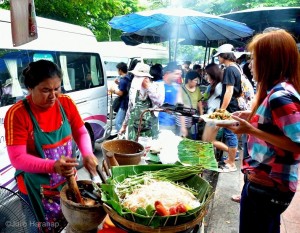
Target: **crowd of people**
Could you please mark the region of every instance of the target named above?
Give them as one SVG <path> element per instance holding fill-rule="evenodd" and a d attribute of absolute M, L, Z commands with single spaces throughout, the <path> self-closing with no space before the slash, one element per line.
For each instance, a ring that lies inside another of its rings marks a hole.
<path fill-rule="evenodd" d="M 247 47 L 252 56 L 237 59 L 232 44 L 225 44 L 219 47 L 214 55 L 219 61 L 219 65 L 212 63 L 202 68 L 195 64 L 194 69 L 190 68 L 191 62 L 185 62 L 182 69 L 174 62 L 168 64 L 163 70 L 162 80 L 155 84 L 158 90 L 159 82 L 163 83 L 164 92 L 156 92 L 156 98 L 160 100 L 152 103 L 152 107 L 167 103 L 173 104 L 181 103 L 188 107 L 196 108 L 199 114 L 211 113 L 218 109 L 224 109 L 229 112 L 237 123 L 229 125 L 220 123 L 216 125 L 206 124 L 203 132 L 199 135 L 193 127 L 193 121 L 187 117 L 176 117 L 167 113 L 161 112 L 157 116 L 153 114 L 153 118 L 158 118 L 158 129 L 169 129 L 177 135 L 212 142 L 217 149 L 227 152 L 228 156 L 220 167 L 218 172 L 237 172 L 235 161 L 238 155 L 238 144 L 240 135 L 243 148 L 243 166 L 242 171 L 245 176 L 245 182 L 242 192 L 238 197 L 240 204 L 240 232 L 280 232 L 280 215 L 289 205 L 295 193 L 298 180 L 298 169 L 300 150 L 299 146 L 300 138 L 298 133 L 300 129 L 299 113 L 300 107 L 300 81 L 299 77 L 300 67 L 299 52 L 294 38 L 287 31 L 276 28 L 255 36 Z M 247 90 L 254 95 L 248 100 L 248 109 L 240 109 L 239 98 L 244 95 L 244 77 L 248 79 Z M 199 84 L 204 82 L 208 84 L 204 93 L 199 90 Z M 151 74 L 145 76 L 152 82 Z M 222 141 L 217 140 L 220 133 Z M 281 58 L 277 59 L 280 53 Z M 134 78 L 144 78 L 136 76 Z M 130 115 L 130 111 L 126 112 Z"/>
<path fill-rule="evenodd" d="M 135 114 L 138 119 L 140 114 L 133 113 L 132 108 L 135 106 L 139 106 L 139 113 L 149 108 L 155 108 L 167 103 L 174 106 L 179 103 L 184 104 L 186 107 L 195 108 L 199 114 L 204 114 L 204 107 L 202 106 L 203 94 L 200 89 L 200 85 L 206 88 L 209 84 L 205 77 L 204 72 L 200 65 L 194 65 L 193 69 L 189 68 L 192 63 L 187 61 L 188 66 L 183 66 L 174 62 L 170 62 L 164 67 L 160 64 L 155 64 L 150 67 L 146 64 L 138 63 L 127 72 L 127 68 L 126 64 L 121 62 L 116 67 L 120 75 L 115 81 L 119 86 L 112 86 L 109 91 L 122 97 L 122 104 L 120 108 L 117 112 L 116 121 L 116 130 L 121 134 L 127 132 L 129 139 L 135 139 L 131 128 L 126 131 L 129 121 Z M 197 125 L 191 117 L 179 117 L 165 112 L 155 113 L 146 113 L 144 119 L 144 126 L 149 125 L 147 118 L 157 118 L 157 126 L 159 126 L 159 130 L 171 130 L 174 134 L 195 139 L 199 139 Z M 144 101 L 145 107 L 140 107 L 141 104 L 136 105 L 139 99 L 146 100 L 148 96 L 151 101 L 148 105 Z M 142 126 L 142 135 L 147 136 L 146 128 Z M 120 66 L 126 67 L 126 72 L 121 71 Z M 128 76 L 130 81 L 121 81 Z M 124 124 L 120 127 L 121 121 Z M 126 112 L 127 110 L 127 114 L 120 114 Z"/>
<path fill-rule="evenodd" d="M 170 62 L 164 68 L 160 63 L 150 66 L 139 62 L 128 70 L 126 63 L 119 63 L 116 67 L 120 76 L 116 81 L 118 86 L 110 91 L 122 97 L 120 106 L 117 111 L 116 128 L 120 134 L 127 133 L 127 139 L 135 140 L 140 136 L 157 138 L 160 130 L 171 130 L 175 135 L 212 142 L 215 147 L 228 153 L 228 157 L 224 161 L 218 172 L 237 172 L 235 161 L 237 155 L 238 135 L 242 135 L 244 150 L 244 161 L 242 171 L 246 176 L 240 202 L 240 232 L 279 232 L 280 215 L 289 205 L 295 193 L 298 180 L 298 167 L 300 155 L 299 142 L 300 120 L 299 116 L 300 104 L 300 60 L 297 46 L 292 36 L 284 30 L 276 29 L 256 35 L 247 47 L 252 56 L 247 59 L 237 60 L 233 45 L 225 44 L 219 47 L 214 55 L 219 61 L 219 65 L 213 63 L 202 67 L 196 64 L 191 68 L 192 62 L 186 61 L 183 67 L 175 62 Z M 8 111 L 4 121 L 7 149 L 12 165 L 17 169 L 16 178 L 21 195 L 31 203 L 40 222 L 61 221 L 61 227 L 65 226 L 60 209 L 59 200 L 55 199 L 67 177 L 74 174 L 75 168 L 78 164 L 72 156 L 72 137 L 75 140 L 83 156 L 83 164 L 92 175 L 97 175 L 95 168 L 98 162 L 93 152 L 88 133 L 73 101 L 66 95 L 60 93 L 62 73 L 56 64 L 45 60 L 33 62 L 23 71 L 25 85 L 29 91 L 28 96 L 11 107 Z M 167 103 L 171 105 L 182 104 L 186 107 L 195 109 L 199 115 L 212 113 L 218 109 L 226 109 L 237 123 L 228 125 L 220 123 L 216 125 L 206 124 L 203 132 L 199 132 L 201 118 L 194 119 L 190 116 L 180 116 L 163 112 L 149 111 Z M 242 94 L 242 78 L 244 74 L 250 80 L 256 93 L 250 109 L 241 111 L 237 100 Z M 40 187 L 44 187 L 45 192 L 50 186 L 51 196 L 46 192 L 40 197 Z M 217 140 L 220 133 L 222 140 Z M 43 229 L 49 232 L 53 229 Z M 204 85 L 205 91 L 200 90 Z"/>
<path fill-rule="evenodd" d="M 224 44 L 218 48 L 218 52 L 214 55 L 219 58 L 220 64 L 211 63 L 202 68 L 199 64 L 192 65 L 191 61 L 186 61 L 181 65 L 176 62 L 170 62 L 164 67 L 160 64 L 151 65 L 151 67 L 146 64 L 138 63 L 127 72 L 127 67 L 125 63 L 120 63 L 116 67 L 120 75 L 115 81 L 119 86 L 116 88 L 112 86 L 110 91 L 122 97 L 122 103 L 120 108 L 117 112 L 116 121 L 116 128 L 119 134 L 126 134 L 128 139 L 133 140 L 137 140 L 139 136 L 144 136 L 156 138 L 160 130 L 171 130 L 175 135 L 186 137 L 191 139 L 212 142 L 218 150 L 226 151 L 229 156 L 224 161 L 223 165 L 220 169 L 220 172 L 229 172 L 236 171 L 235 160 L 238 153 L 237 149 L 238 143 L 237 135 L 227 129 L 218 127 L 214 124 L 206 124 L 202 119 L 189 116 L 181 116 L 164 112 L 147 111 L 143 113 L 146 109 L 153 109 L 158 108 L 164 104 L 174 105 L 182 103 L 185 107 L 196 109 L 197 115 L 210 114 L 220 108 L 232 113 L 239 110 L 237 99 L 242 93 L 241 84 L 241 79 L 242 73 L 246 75 L 243 71 L 249 62 L 250 57 L 245 61 L 241 59 L 238 65 L 233 46 L 229 44 Z M 254 84 L 251 73 L 249 71 L 247 78 L 253 83 L 252 90 L 254 90 Z M 143 112 L 142 123 L 139 130 L 139 120 Z M 124 73 L 121 68 L 121 66 L 126 68 Z M 126 79 L 131 81 L 122 81 Z"/>

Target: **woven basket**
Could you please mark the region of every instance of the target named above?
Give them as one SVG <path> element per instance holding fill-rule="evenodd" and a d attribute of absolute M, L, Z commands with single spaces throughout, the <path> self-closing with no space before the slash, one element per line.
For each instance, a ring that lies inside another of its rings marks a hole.
<path fill-rule="evenodd" d="M 129 230 L 131 232 L 154 233 L 174 233 L 185 232 L 189 232 L 198 224 L 200 224 L 203 218 L 206 214 L 208 209 L 204 208 L 203 208 L 197 217 L 193 220 L 187 223 L 179 225 L 174 226 L 170 226 L 155 228 L 147 226 L 142 225 L 128 220 L 122 217 L 109 206 L 108 205 L 104 203 L 103 206 L 105 211 L 109 215 L 112 220 L 112 221 L 117 223 L 117 225 L 121 225 L 125 230 Z"/>
<path fill-rule="evenodd" d="M 127 177 L 136 174 L 138 174 L 149 171 L 157 171 L 163 169 L 175 167 L 180 165 L 137 165 L 133 166 L 126 166 L 112 167 L 112 176 L 107 184 L 101 185 L 102 191 L 101 195 L 105 203 L 103 206 L 105 211 L 109 214 L 111 218 L 120 228 L 124 228 L 130 232 L 140 232 L 147 233 L 163 232 L 176 233 L 174 232 L 186 233 L 193 229 L 201 221 L 205 214 L 209 204 L 213 196 L 212 189 L 208 182 L 197 175 L 194 175 L 180 181 L 184 184 L 192 189 L 199 194 L 197 194 L 197 198 L 200 202 L 201 206 L 189 211 L 185 214 L 166 216 L 160 216 L 156 215 L 152 216 L 145 216 L 126 210 L 120 211 L 121 206 L 118 199 L 116 199 L 115 187 L 114 182 L 122 182 Z"/>

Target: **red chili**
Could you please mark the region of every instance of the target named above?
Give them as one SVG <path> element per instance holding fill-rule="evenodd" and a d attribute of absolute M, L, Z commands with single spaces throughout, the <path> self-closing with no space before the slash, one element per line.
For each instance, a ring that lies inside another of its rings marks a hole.
<path fill-rule="evenodd" d="M 162 216 L 166 216 L 170 215 L 169 211 L 166 209 L 160 201 L 155 201 L 155 204 L 154 204 L 156 212 L 158 213 L 158 215 Z"/>

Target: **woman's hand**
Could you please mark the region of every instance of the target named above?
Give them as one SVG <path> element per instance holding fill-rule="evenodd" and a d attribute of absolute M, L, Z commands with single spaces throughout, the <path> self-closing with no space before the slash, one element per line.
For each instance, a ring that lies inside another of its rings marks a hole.
<path fill-rule="evenodd" d="M 126 131 L 126 129 L 127 125 L 122 125 L 122 126 L 118 133 L 120 135 L 124 134 Z"/>
<path fill-rule="evenodd" d="M 237 121 L 236 123 L 232 123 L 231 125 L 219 123 L 215 124 L 220 127 L 226 128 L 232 131 L 233 133 L 238 134 L 244 134 L 244 133 L 248 134 L 255 128 L 250 123 L 243 119 L 233 114 L 232 117 L 233 119 Z"/>
<path fill-rule="evenodd" d="M 142 83 L 142 87 L 145 89 L 148 89 L 150 87 L 151 83 L 151 82 L 150 78 L 146 77 L 146 79 L 145 77 Z"/>
<path fill-rule="evenodd" d="M 74 168 L 80 164 L 77 163 L 75 158 L 71 158 L 62 156 L 61 158 L 54 163 L 54 171 L 59 174 L 65 177 L 66 177 L 70 176 L 74 174 Z"/>
<path fill-rule="evenodd" d="M 97 164 L 98 166 L 98 161 L 97 157 L 93 154 L 92 155 L 84 156 L 83 159 L 83 164 L 84 166 L 92 176 L 93 177 L 98 175 L 96 169 Z"/>
<path fill-rule="evenodd" d="M 236 116 L 245 120 L 247 120 L 249 117 L 251 113 L 251 111 L 237 111 L 231 114 L 234 116 Z"/>

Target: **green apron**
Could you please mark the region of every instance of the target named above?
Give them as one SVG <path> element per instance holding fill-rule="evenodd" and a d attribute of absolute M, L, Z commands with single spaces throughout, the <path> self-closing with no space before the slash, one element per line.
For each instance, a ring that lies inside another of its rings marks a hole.
<path fill-rule="evenodd" d="M 30 201 L 41 227 L 44 232 L 59 232 L 64 229 L 67 223 L 61 211 L 59 192 L 67 180 L 57 173 L 51 173 L 47 174 L 41 173 L 29 173 L 22 171 L 17 171 L 16 176 L 20 174 L 24 175 L 24 180 Z M 62 117 L 62 124 L 59 129 L 49 132 L 43 132 L 34 116 L 26 99 L 23 102 L 26 109 L 30 115 L 33 125 L 35 147 L 39 157 L 46 159 L 59 160 L 61 156 L 72 157 L 72 135 L 71 128 L 65 113 L 60 103 L 59 104 Z"/>
<path fill-rule="evenodd" d="M 141 100 L 139 97 L 139 91 L 137 91 L 135 101 L 135 105 L 131 112 L 129 119 L 128 126 L 128 139 L 131 140 L 136 140 L 140 121 L 140 117 L 143 111 L 152 107 L 152 103 L 150 98 L 148 96 L 145 100 Z M 151 137 L 155 140 L 158 136 L 159 131 L 158 126 L 158 119 L 154 114 L 153 112 L 146 112 L 143 116 L 141 127 L 140 135 L 139 136 L 147 137 Z"/>

